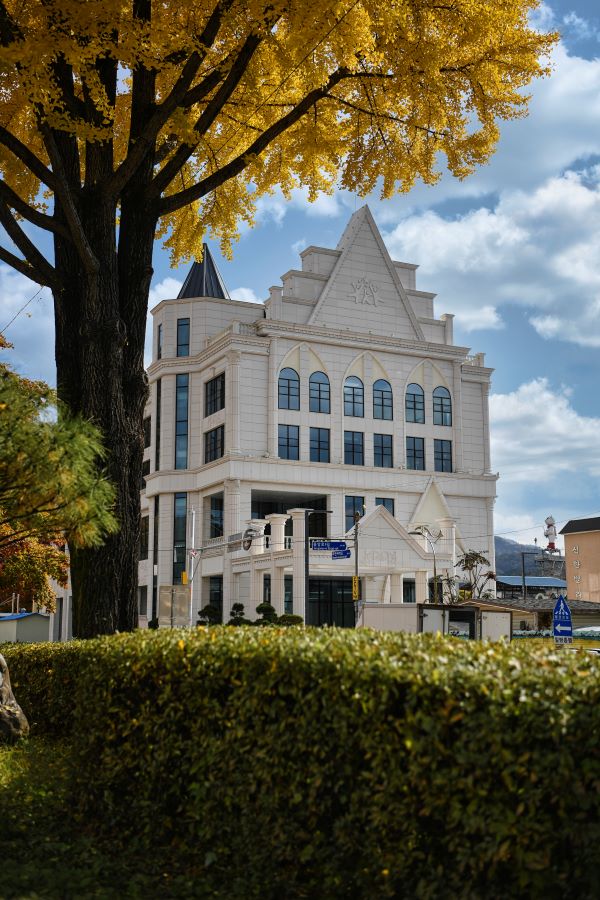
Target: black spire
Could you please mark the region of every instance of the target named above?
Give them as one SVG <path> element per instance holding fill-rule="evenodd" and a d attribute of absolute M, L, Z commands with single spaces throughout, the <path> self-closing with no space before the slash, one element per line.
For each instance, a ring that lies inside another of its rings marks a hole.
<path fill-rule="evenodd" d="M 202 263 L 194 262 L 190 271 L 176 299 L 186 299 L 200 297 L 212 297 L 224 299 L 231 299 L 208 247 L 204 242 Z"/>

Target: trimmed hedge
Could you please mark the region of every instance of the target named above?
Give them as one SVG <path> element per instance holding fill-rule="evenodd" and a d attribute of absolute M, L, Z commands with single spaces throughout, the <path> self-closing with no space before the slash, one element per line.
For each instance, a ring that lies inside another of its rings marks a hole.
<path fill-rule="evenodd" d="M 79 760 L 73 785 L 89 815 L 97 816 L 116 834 L 148 851 L 156 842 L 171 846 L 180 866 L 196 875 L 197 897 L 240 898 L 357 898 L 402 897 L 486 900 L 518 898 L 596 898 L 600 893 L 600 668 L 595 657 L 543 647 L 461 642 L 446 638 L 329 630 L 223 629 L 140 633 L 78 644 L 71 657 L 59 649 L 50 674 L 56 698 L 62 683 L 72 692 L 75 749 Z M 5 653 L 11 667 L 18 671 L 19 701 L 25 703 L 23 671 L 39 649 L 20 646 Z"/>

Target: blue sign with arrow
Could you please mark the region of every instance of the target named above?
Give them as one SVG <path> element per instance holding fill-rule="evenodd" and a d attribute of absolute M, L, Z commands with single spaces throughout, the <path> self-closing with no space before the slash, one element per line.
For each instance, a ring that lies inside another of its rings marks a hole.
<path fill-rule="evenodd" d="M 561 595 L 557 600 L 553 614 L 553 628 L 554 640 L 556 644 L 563 644 L 572 643 L 573 639 L 572 634 L 572 624 L 571 611 L 565 598 Z"/>
<path fill-rule="evenodd" d="M 346 549 L 347 550 L 334 550 L 332 553 L 332 559 L 346 559 L 351 557 L 351 551 Z"/>

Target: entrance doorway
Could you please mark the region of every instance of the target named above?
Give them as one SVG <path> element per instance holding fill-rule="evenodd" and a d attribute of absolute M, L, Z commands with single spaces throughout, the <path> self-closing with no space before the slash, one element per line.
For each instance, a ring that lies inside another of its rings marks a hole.
<path fill-rule="evenodd" d="M 309 583 L 309 600 L 307 620 L 307 624 L 316 626 L 327 625 L 350 628 L 355 628 L 355 614 L 354 603 L 352 599 L 352 578 L 317 578 L 311 577 Z"/>

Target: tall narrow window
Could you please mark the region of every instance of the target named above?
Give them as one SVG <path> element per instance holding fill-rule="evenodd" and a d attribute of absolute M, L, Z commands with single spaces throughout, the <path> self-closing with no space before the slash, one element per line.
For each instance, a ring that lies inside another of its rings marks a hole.
<path fill-rule="evenodd" d="M 433 422 L 435 425 L 452 426 L 452 404 L 450 392 L 447 388 L 438 385 L 433 392 Z"/>
<path fill-rule="evenodd" d="M 393 467 L 393 458 L 392 435 L 384 434 L 374 434 L 374 466 L 379 467 Z"/>
<path fill-rule="evenodd" d="M 448 440 L 436 440 L 434 442 L 434 467 L 436 472 L 452 472 L 452 442 Z"/>
<path fill-rule="evenodd" d="M 142 464 L 142 472 L 141 485 L 140 490 L 145 490 L 146 486 L 146 478 L 150 473 L 150 460 L 144 460 Z"/>
<path fill-rule="evenodd" d="M 140 535 L 139 560 L 144 560 L 148 559 L 149 541 L 149 516 L 144 516 L 141 518 Z"/>
<path fill-rule="evenodd" d="M 147 592 L 148 594 L 147 586 L 138 586 L 138 615 L 140 616 L 147 617 Z"/>
<path fill-rule="evenodd" d="M 373 385 L 373 419 L 393 420 L 393 408 L 392 391 L 391 386 L 387 380 L 379 379 Z"/>
<path fill-rule="evenodd" d="M 209 576 L 209 605 L 210 605 L 216 608 L 219 614 L 218 622 L 222 622 L 223 612 L 223 575 Z"/>
<path fill-rule="evenodd" d="M 161 322 L 157 328 L 157 360 L 160 360 L 162 358 L 163 340 L 163 326 Z"/>
<path fill-rule="evenodd" d="M 351 376 L 346 379 L 344 386 L 344 416 L 364 417 L 364 388 L 362 380 L 356 376 Z"/>
<path fill-rule="evenodd" d="M 189 388 L 189 375 L 185 374 L 180 374 L 176 376 L 176 416 L 175 429 L 176 433 L 175 438 L 175 469 L 183 469 L 187 468 L 188 462 L 188 410 Z"/>
<path fill-rule="evenodd" d="M 319 371 L 311 374 L 309 381 L 309 406 L 310 412 L 323 413 L 330 413 L 330 382 L 326 374 Z"/>
<path fill-rule="evenodd" d="M 364 512 L 364 497 L 360 496 L 345 496 L 345 531 L 346 533 L 354 527 L 355 521 L 355 514 L 358 513 L 361 518 Z"/>
<path fill-rule="evenodd" d="M 187 493 L 183 492 L 174 494 L 174 504 L 173 559 L 173 576 L 172 585 L 182 584 L 182 574 L 186 568 L 186 545 L 187 523 Z"/>
<path fill-rule="evenodd" d="M 293 614 L 293 576 L 285 574 L 284 577 L 284 610 L 285 614 Z"/>
<path fill-rule="evenodd" d="M 221 493 L 210 496 L 210 510 L 209 533 L 210 538 L 222 537 L 224 533 L 224 495 Z"/>
<path fill-rule="evenodd" d="M 405 417 L 407 422 L 416 423 L 425 423 L 424 390 L 419 384 L 412 383 L 406 388 L 405 403 Z"/>
<path fill-rule="evenodd" d="M 156 618 L 158 607 L 158 573 L 159 554 L 158 541 L 160 521 L 160 495 L 156 494 L 154 498 L 153 542 L 152 560 L 153 564 L 152 595 L 152 619 Z"/>
<path fill-rule="evenodd" d="M 375 506 L 384 506 L 387 511 L 394 517 L 395 511 L 395 507 L 394 498 L 375 497 Z"/>
<path fill-rule="evenodd" d="M 316 462 L 324 462 L 328 463 L 330 460 L 330 429 L 310 427 L 310 460 Z"/>
<path fill-rule="evenodd" d="M 160 449 L 161 427 L 161 379 L 158 379 L 156 383 L 156 401 L 155 444 L 155 471 L 160 470 Z"/>
<path fill-rule="evenodd" d="M 424 439 L 419 437 L 413 437 L 407 436 L 406 441 L 406 461 L 407 469 L 418 470 L 425 470 L 425 458 Z"/>
<path fill-rule="evenodd" d="M 281 409 L 300 410 L 300 382 L 298 374 L 293 368 L 283 368 L 280 373 L 278 383 L 278 407 Z"/>
<path fill-rule="evenodd" d="M 293 460 L 299 460 L 299 427 L 294 425 L 284 425 L 280 424 L 278 427 L 278 450 L 279 458 Z"/>
<path fill-rule="evenodd" d="M 204 462 L 208 463 L 220 458 L 224 455 L 224 426 L 222 425 L 205 433 L 205 447 Z"/>
<path fill-rule="evenodd" d="M 362 432 L 348 431 L 344 431 L 344 463 L 350 465 L 364 465 L 364 436 Z"/>
<path fill-rule="evenodd" d="M 205 385 L 205 403 L 204 418 L 224 408 L 225 404 L 225 373 L 221 373 L 209 381 Z"/>
<path fill-rule="evenodd" d="M 190 318 L 181 318 L 177 320 L 177 357 L 189 356 L 190 323 Z"/>
<path fill-rule="evenodd" d="M 144 443 L 144 449 L 150 448 L 151 442 L 151 416 L 146 416 L 143 421 Z"/>

